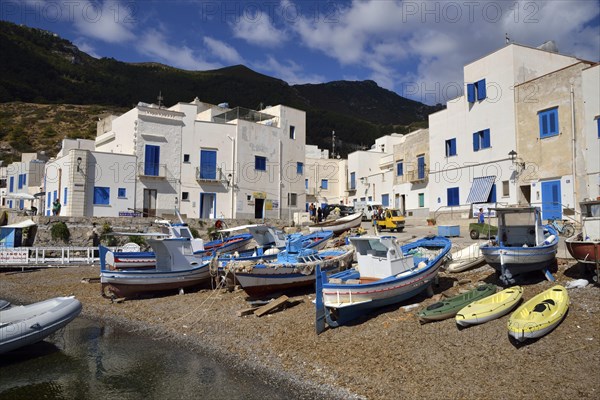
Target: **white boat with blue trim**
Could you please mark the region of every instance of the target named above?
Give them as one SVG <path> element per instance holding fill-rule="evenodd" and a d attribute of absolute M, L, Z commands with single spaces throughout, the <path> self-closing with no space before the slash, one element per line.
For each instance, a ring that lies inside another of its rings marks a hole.
<path fill-rule="evenodd" d="M 446 260 L 452 245 L 450 240 L 444 237 L 436 236 L 426 237 L 401 246 L 397 239 L 391 236 L 365 236 L 361 237 L 350 237 L 351 244 L 356 248 L 357 267 L 328 276 L 317 271 L 316 311 L 317 315 L 316 325 L 318 334 L 325 329 L 325 324 L 335 328 L 373 309 L 403 301 L 415 296 L 425 290 L 434 282 L 442 265 Z"/>
<path fill-rule="evenodd" d="M 498 236 L 494 241 L 481 245 L 480 249 L 487 263 L 500 273 L 500 280 L 507 285 L 513 285 L 515 281 L 514 276 L 533 271 L 546 270 L 546 275 L 549 275 L 548 269 L 555 260 L 559 240 L 557 231 L 551 225 L 543 225 L 540 209 L 536 207 L 516 207 L 512 208 L 495 208 L 498 219 Z"/>

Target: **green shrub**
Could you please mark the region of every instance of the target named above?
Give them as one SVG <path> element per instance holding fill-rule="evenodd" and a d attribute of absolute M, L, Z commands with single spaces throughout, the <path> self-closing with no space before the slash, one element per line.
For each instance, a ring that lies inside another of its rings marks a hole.
<path fill-rule="evenodd" d="M 104 222 L 100 231 L 100 241 L 101 243 L 106 245 L 107 246 L 116 246 L 117 244 L 117 240 L 115 236 L 111 235 L 113 231 L 112 227 L 111 227 L 110 223 L 106 222 Z"/>
<path fill-rule="evenodd" d="M 54 241 L 62 240 L 64 243 L 68 243 L 70 239 L 70 232 L 67 226 L 64 222 L 60 221 L 56 223 L 54 223 L 51 227 L 51 236 Z"/>
<path fill-rule="evenodd" d="M 200 238 L 200 235 L 197 229 L 193 227 L 190 226 L 189 228 L 191 233 L 194 238 Z"/>
<path fill-rule="evenodd" d="M 129 242 L 138 244 L 141 247 L 145 247 L 147 244 L 145 239 L 141 236 L 134 235 L 129 237 Z"/>

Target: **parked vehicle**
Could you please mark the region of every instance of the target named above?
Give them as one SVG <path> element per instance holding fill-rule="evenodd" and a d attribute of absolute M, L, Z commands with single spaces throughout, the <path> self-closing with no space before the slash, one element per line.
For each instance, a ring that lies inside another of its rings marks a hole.
<path fill-rule="evenodd" d="M 382 218 L 375 220 L 376 224 L 378 230 L 382 230 L 387 229 L 391 231 L 395 230 L 398 232 L 402 232 L 404 228 L 405 224 L 405 218 L 399 210 L 393 209 L 386 209 L 383 214 Z"/>
<path fill-rule="evenodd" d="M 355 213 L 355 211 L 354 207 L 346 205 L 340 204 L 329 204 L 323 207 L 323 214 L 326 216 L 331 215 L 337 207 L 340 211 L 340 217 L 342 217 L 350 215 Z"/>
<path fill-rule="evenodd" d="M 492 236 L 496 236 L 498 232 L 498 227 L 492 225 L 488 223 L 469 223 L 469 230 L 471 239 L 476 240 L 480 238 L 480 236 L 486 239 L 490 238 Z"/>
<path fill-rule="evenodd" d="M 362 212 L 363 214 L 362 221 L 372 220 L 374 214 L 379 208 L 384 206 L 381 203 L 373 201 L 361 201 L 356 203 L 355 204 L 355 212 Z"/>

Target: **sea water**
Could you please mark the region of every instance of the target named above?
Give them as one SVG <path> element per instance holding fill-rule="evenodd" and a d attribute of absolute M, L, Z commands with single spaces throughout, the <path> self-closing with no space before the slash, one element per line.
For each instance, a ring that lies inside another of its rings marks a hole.
<path fill-rule="evenodd" d="M 0 400 L 17 399 L 141 399 L 145 400 L 158 399 L 284 399 L 290 396 L 289 388 L 277 388 L 272 382 L 266 383 L 255 377 L 233 372 L 206 356 L 189 351 L 179 346 L 154 340 L 82 318 L 77 318 L 64 328 L 42 342 L 0 355 Z"/>

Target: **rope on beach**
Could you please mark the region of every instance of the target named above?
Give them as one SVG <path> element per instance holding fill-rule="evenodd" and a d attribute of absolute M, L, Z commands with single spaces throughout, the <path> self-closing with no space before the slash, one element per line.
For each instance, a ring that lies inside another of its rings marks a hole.
<path fill-rule="evenodd" d="M 212 298 L 216 296 L 214 296 L 217 291 L 223 287 L 224 281 L 221 281 L 217 286 L 205 300 L 200 303 L 197 307 L 193 309 L 189 312 L 177 318 L 170 321 L 168 322 L 175 322 L 185 318 L 192 314 L 196 313 L 198 311 L 204 306 L 206 302 L 212 299 L 211 306 L 214 302 L 215 298 Z M 196 320 L 196 321 L 190 323 L 190 326 L 194 324 L 200 320 Z"/>

